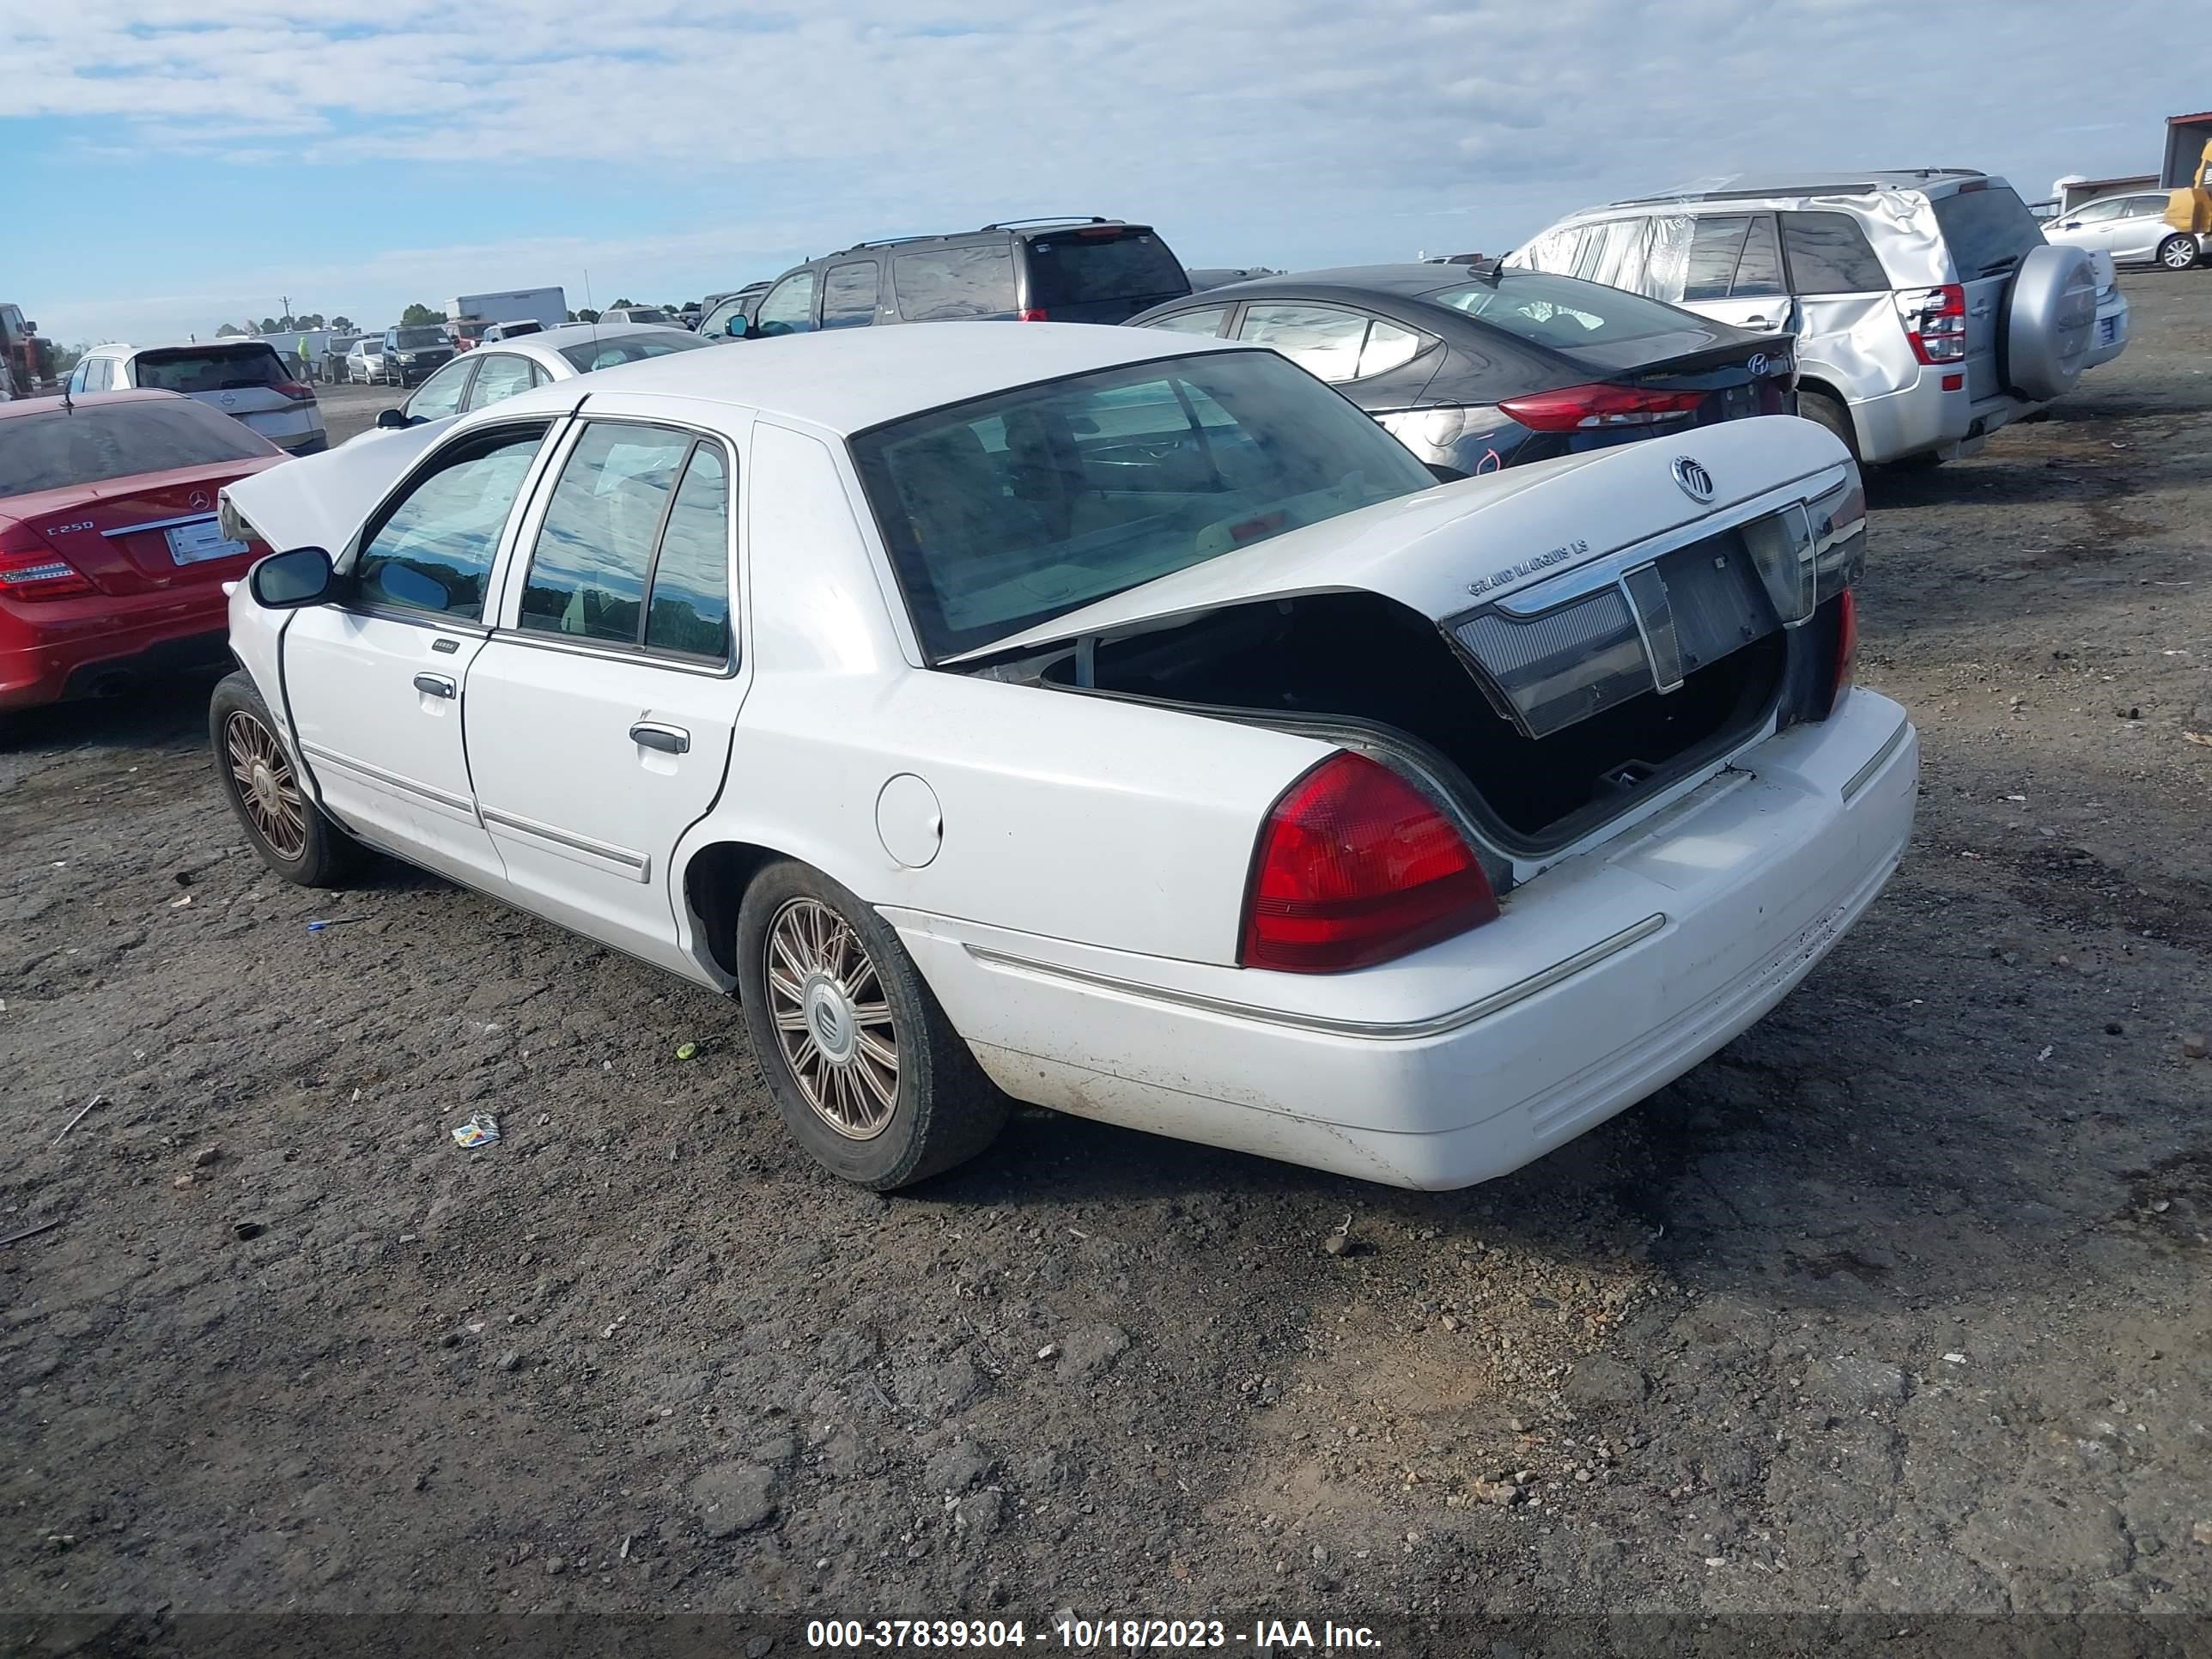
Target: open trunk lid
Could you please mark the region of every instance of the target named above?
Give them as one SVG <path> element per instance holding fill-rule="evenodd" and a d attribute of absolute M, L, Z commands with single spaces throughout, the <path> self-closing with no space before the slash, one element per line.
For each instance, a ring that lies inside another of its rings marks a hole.
<path fill-rule="evenodd" d="M 1863 558 L 1866 507 L 1859 476 L 1838 440 L 1808 421 L 1766 417 L 1563 459 L 1416 494 L 1304 527 L 1100 601 L 963 659 L 994 678 L 1151 702 L 1313 734 L 1377 754 L 1448 801 L 1480 845 L 1506 860 L 1492 876 L 1521 880 L 1711 772 L 1782 725 L 1825 717 L 1835 697 L 1850 635 L 1843 593 Z"/>
<path fill-rule="evenodd" d="M 1097 601 L 948 660 L 954 664 L 1192 617 L 1220 607 L 1328 592 L 1372 592 L 1442 623 L 1580 567 L 1705 521 L 1729 525 L 1833 488 L 1849 473 L 1849 456 L 1838 439 L 1811 422 L 1782 417 L 1731 422 L 1687 434 L 1567 457 L 1440 487 L 1290 531 Z"/>

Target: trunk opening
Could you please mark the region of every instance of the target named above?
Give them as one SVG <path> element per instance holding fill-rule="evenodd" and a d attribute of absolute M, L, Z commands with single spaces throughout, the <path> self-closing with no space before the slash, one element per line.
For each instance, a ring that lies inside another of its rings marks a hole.
<path fill-rule="evenodd" d="M 1567 843 L 1755 735 L 1771 717 L 1787 678 L 1791 636 L 1774 630 L 1686 675 L 1678 690 L 1642 693 L 1538 739 L 1528 737 L 1499 714 L 1470 666 L 1433 623 L 1395 601 L 1370 593 L 1340 592 L 1240 605 L 1133 638 L 1081 642 L 987 671 L 1000 678 L 1297 722 L 1345 719 L 1405 732 L 1442 757 L 1461 775 L 1461 805 L 1499 851 L 1536 857 Z"/>

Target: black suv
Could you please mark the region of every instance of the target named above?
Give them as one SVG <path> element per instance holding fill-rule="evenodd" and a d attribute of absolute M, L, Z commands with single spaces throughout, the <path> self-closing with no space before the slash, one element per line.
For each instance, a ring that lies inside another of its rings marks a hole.
<path fill-rule="evenodd" d="M 1120 323 L 1155 305 L 1192 291 L 1188 274 L 1174 253 L 1151 227 L 1091 217 L 1013 222 L 970 232 L 865 242 L 798 266 L 780 277 L 762 299 L 740 337 L 777 335 L 847 327 L 954 319 Z"/>

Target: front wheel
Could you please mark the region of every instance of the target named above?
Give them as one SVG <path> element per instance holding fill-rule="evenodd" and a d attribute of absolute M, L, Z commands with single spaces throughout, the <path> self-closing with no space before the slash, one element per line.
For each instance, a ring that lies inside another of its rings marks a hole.
<path fill-rule="evenodd" d="M 2195 237 L 2184 234 L 2175 234 L 2165 239 L 2159 246 L 2156 255 L 2159 263 L 2166 269 L 2176 270 L 2189 270 L 2198 263 L 2200 253 Z"/>
<path fill-rule="evenodd" d="M 325 816 L 307 795 L 270 712 L 248 673 L 234 672 L 218 684 L 211 698 L 210 726 L 216 769 L 224 793 L 258 854 L 274 872 L 296 884 L 312 887 L 341 886 L 362 860 L 363 850 Z"/>
<path fill-rule="evenodd" d="M 751 1044 L 787 1126 L 806 1151 L 834 1174 L 881 1192 L 917 1182 L 974 1157 L 989 1145 L 1003 1125 L 1009 1103 L 988 1080 L 889 926 L 850 892 L 807 866 L 786 860 L 763 870 L 750 884 L 740 905 L 736 932 L 741 997 Z"/>

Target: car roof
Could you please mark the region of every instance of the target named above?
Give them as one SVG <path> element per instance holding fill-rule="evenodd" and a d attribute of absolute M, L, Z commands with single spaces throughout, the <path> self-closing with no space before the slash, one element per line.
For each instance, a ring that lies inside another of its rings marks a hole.
<path fill-rule="evenodd" d="M 1184 311 L 1272 294 L 1300 293 L 1332 294 L 1352 299 L 1362 295 L 1413 298 L 1491 278 L 1492 267 L 1425 263 L 1402 263 L 1335 268 L 1261 276 L 1200 290 L 1165 303 Z M 1530 273 L 1499 272 L 1501 280 Z"/>
<path fill-rule="evenodd" d="M 182 394 L 163 389 L 132 388 L 109 392 L 72 394 L 68 401 L 73 407 L 82 409 L 116 404 L 173 401 L 190 402 L 194 401 Z M 64 400 L 58 393 L 0 403 L 0 419 L 20 416 L 61 411 Z"/>
<path fill-rule="evenodd" d="M 94 348 L 84 354 L 85 357 L 130 357 L 152 351 L 193 351 L 237 347 L 263 346 L 274 350 L 263 337 L 257 336 L 231 336 L 204 341 L 159 341 L 140 344 L 111 342 Z"/>
<path fill-rule="evenodd" d="M 703 350 L 679 352 L 595 371 L 582 387 L 562 384 L 525 392 L 493 407 L 507 415 L 574 409 L 578 397 L 634 392 L 697 399 L 800 421 L 846 436 L 896 419 L 1012 388 L 1121 365 L 1221 350 L 1259 349 L 1233 342 L 1103 325 L 946 321 L 902 327 L 841 330 L 750 340 Z"/>
<path fill-rule="evenodd" d="M 1710 189 L 1694 189 L 1620 199 L 1607 204 L 1610 209 L 1733 202 L 1762 199 L 1873 194 L 1886 191 L 1911 191 L 1931 196 L 1951 194 L 1978 180 L 1990 187 L 2009 187 L 2003 179 L 1972 169 L 1937 167 L 1910 170 L 1882 169 L 1814 174 L 1739 177 Z"/>

